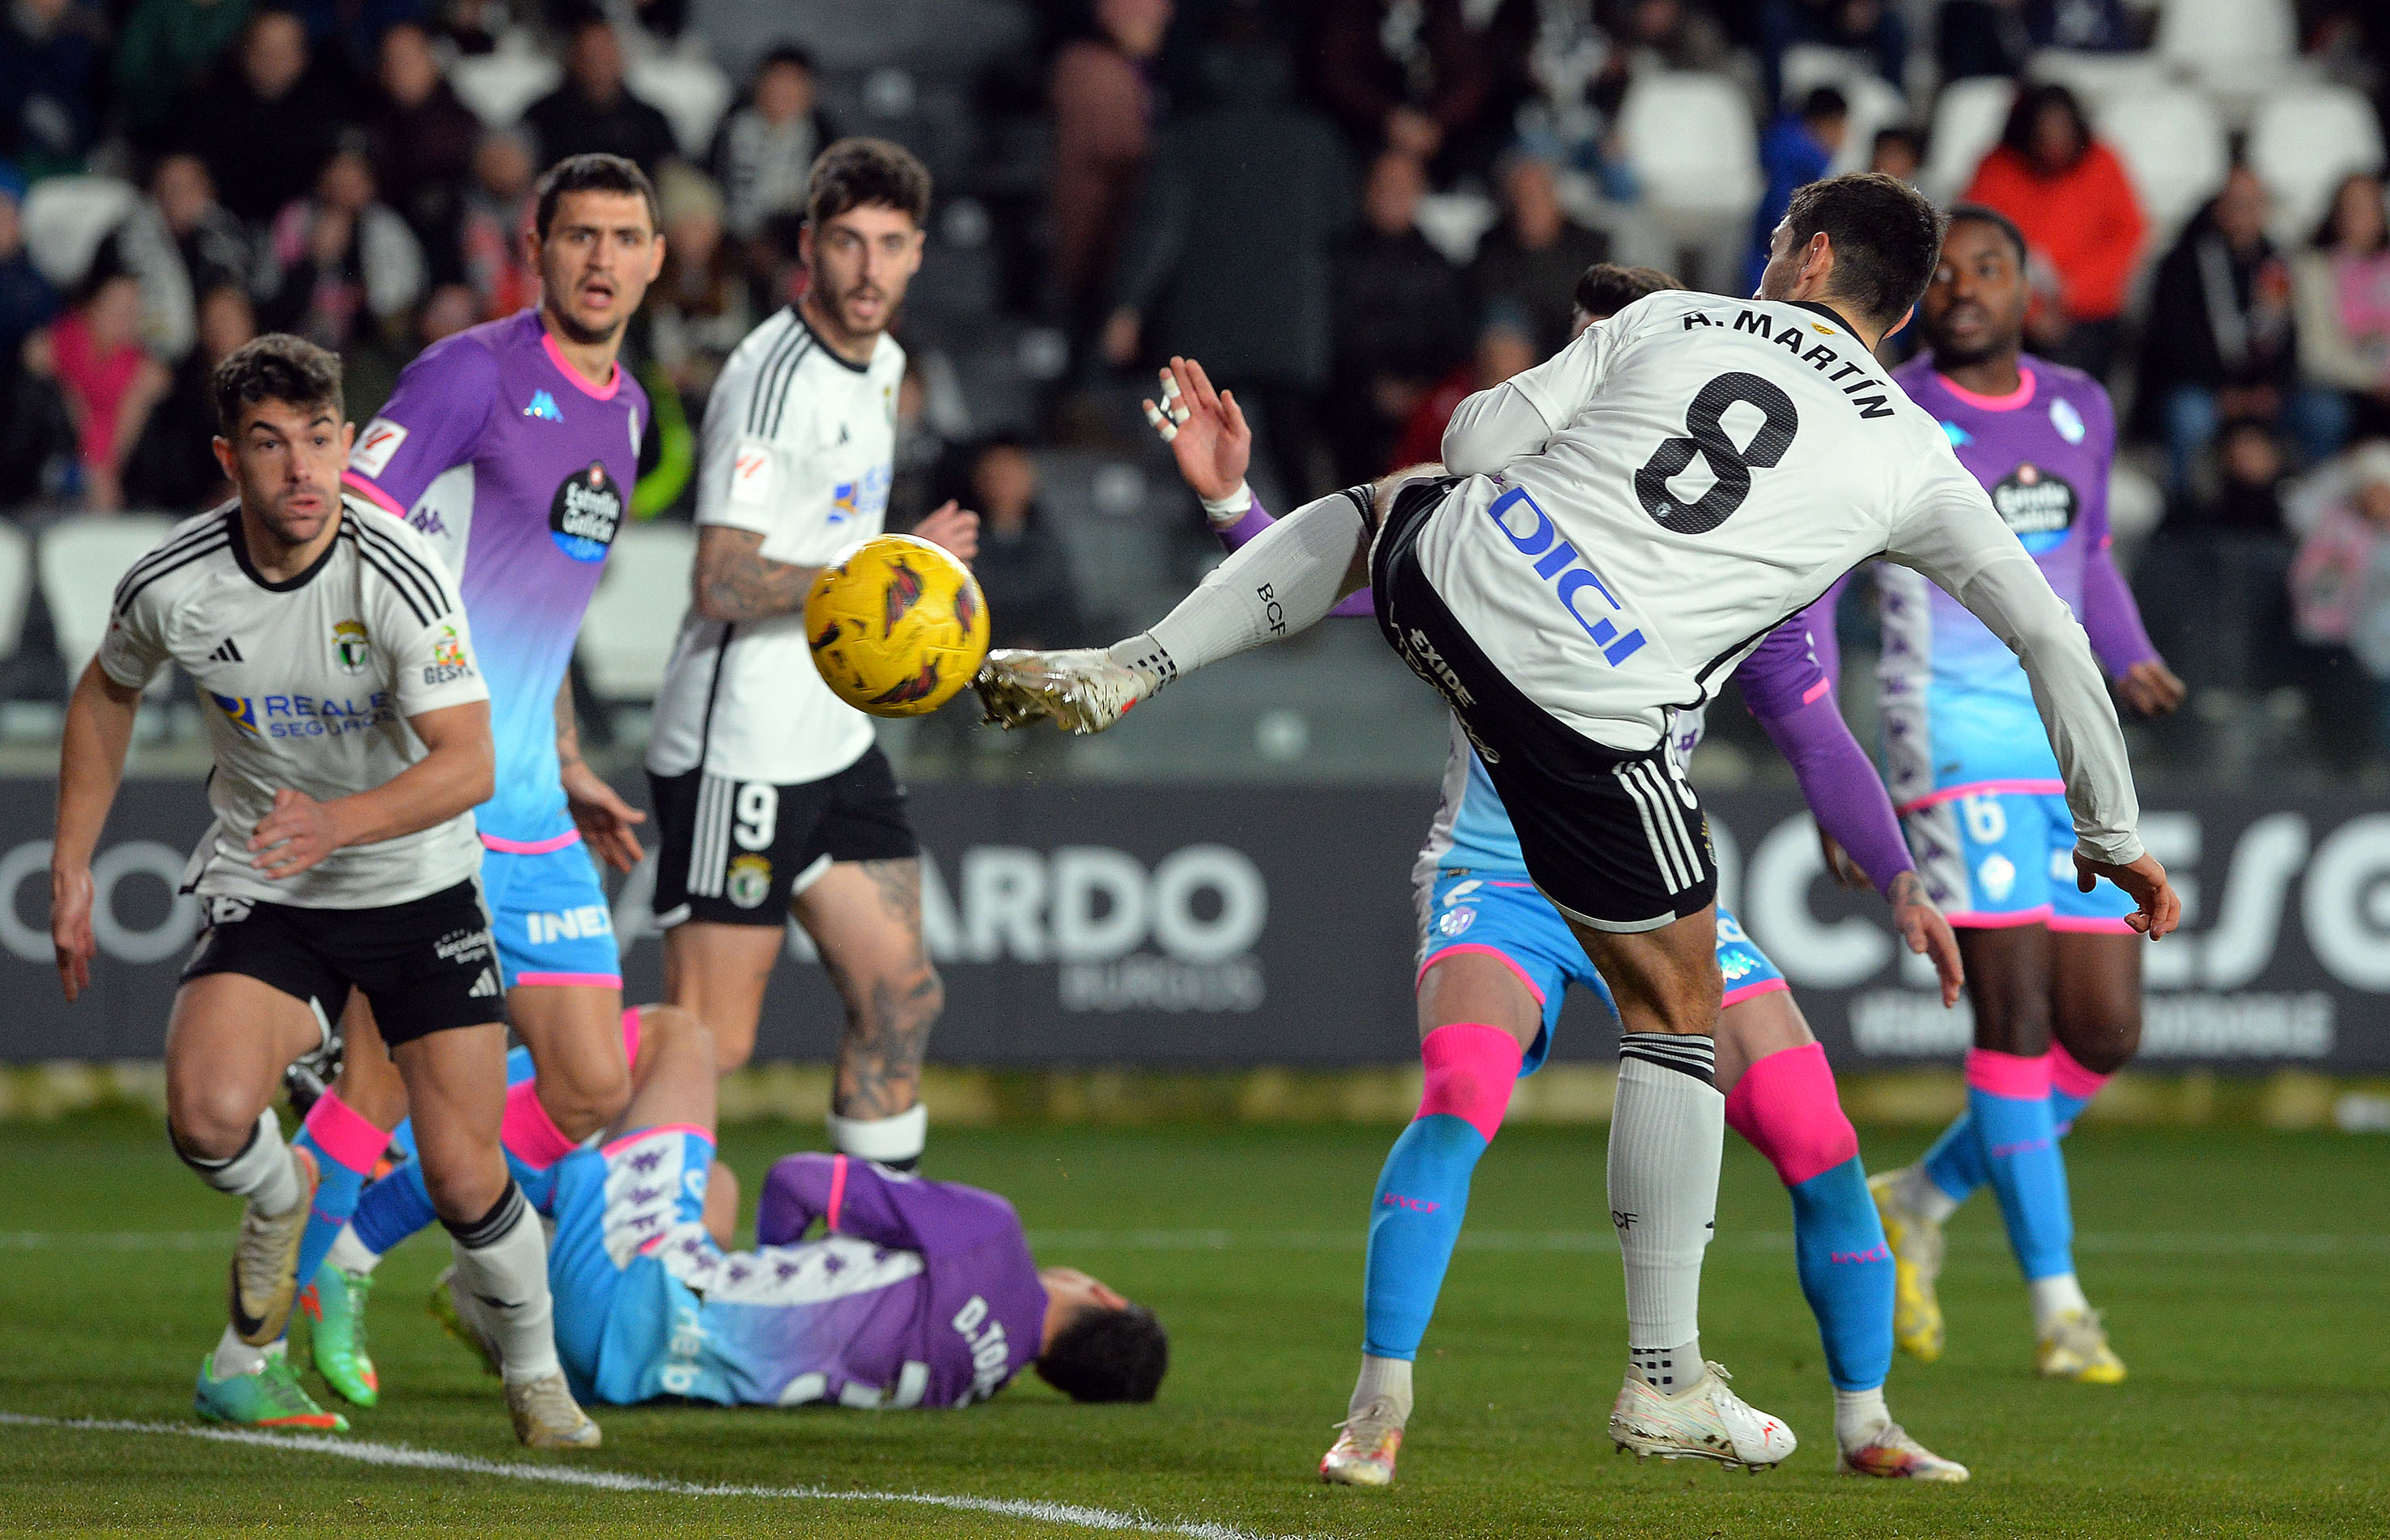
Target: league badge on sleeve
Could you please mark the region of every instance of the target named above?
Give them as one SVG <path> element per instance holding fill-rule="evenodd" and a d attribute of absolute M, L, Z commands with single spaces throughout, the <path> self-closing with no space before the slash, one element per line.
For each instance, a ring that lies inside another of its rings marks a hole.
<path fill-rule="evenodd" d="M 356 436 L 348 463 L 349 468 L 369 478 L 379 477 L 408 436 L 409 429 L 383 417 L 376 417 Z"/>

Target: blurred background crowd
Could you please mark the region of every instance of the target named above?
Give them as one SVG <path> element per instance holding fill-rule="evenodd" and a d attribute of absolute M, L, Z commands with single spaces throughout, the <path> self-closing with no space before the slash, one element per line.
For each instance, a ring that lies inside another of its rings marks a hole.
<path fill-rule="evenodd" d="M 1002 645 L 1092 643 L 1148 621 L 1219 554 L 1136 404 L 1171 353 L 1199 356 L 1256 422 L 1255 487 L 1273 508 L 1426 457 L 1459 399 L 1541 360 L 1567 340 L 1574 277 L 1600 259 L 1665 267 L 1697 288 L 1744 293 L 1791 189 L 1823 173 L 1871 167 L 2007 212 L 2032 242 L 2029 348 L 2101 377 L 2128 431 L 2112 494 L 2119 544 L 2156 638 L 2194 692 L 2179 719 L 2134 730 L 2158 773 L 2212 780 L 2390 777 L 2390 233 L 2383 183 L 2390 6 L 2360 0 L 7 0 L 0 9 L 0 751 L 48 753 L 69 675 L 96 642 L 89 597 L 157 527 L 219 497 L 205 381 L 212 364 L 261 329 L 295 330 L 344 354 L 352 417 L 362 424 L 422 346 L 536 300 L 520 241 L 538 170 L 582 150 L 628 155 L 656 178 L 669 256 L 624 354 L 656 402 L 629 540 L 585 641 L 584 705 L 595 736 L 635 751 L 684 584 L 696 430 L 718 366 L 752 325 L 799 292 L 796 238 L 813 155 L 843 134 L 895 138 L 923 157 L 938 182 L 928 254 L 896 331 L 908 349 L 892 526 L 957 495 L 986 519 L 979 568 Z M 1426 777 L 1443 754 L 1441 712 L 1359 628 L 1329 627 L 1301 648 L 1197 683 L 1172 718 L 1086 744 L 1022 746 L 937 718 L 890 743 L 910 774 Z M 1725 711 L 1697 776 L 1770 774 L 1765 749 Z M 1858 597 L 1843 618 L 1861 674 L 1873 624 Z M 170 706 L 150 732 L 162 752 L 193 730 Z M 1867 689 L 1844 692 L 1865 736 Z"/>

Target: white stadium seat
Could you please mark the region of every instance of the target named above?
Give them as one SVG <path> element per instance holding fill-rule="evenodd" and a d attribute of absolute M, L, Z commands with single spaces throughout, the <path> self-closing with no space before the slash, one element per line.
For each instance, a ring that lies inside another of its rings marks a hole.
<path fill-rule="evenodd" d="M 0 661 L 14 657 L 19 648 L 32 590 L 32 542 L 30 536 L 15 523 L 0 523 Z"/>
<path fill-rule="evenodd" d="M 1625 154 L 1653 217 L 1677 239 L 1691 242 L 1714 238 L 1748 222 L 1764 188 L 1749 108 L 1741 88 L 1727 76 L 1695 71 L 1662 71 L 1636 76 L 1621 107 L 1620 128 Z"/>
<path fill-rule="evenodd" d="M 1879 131 L 1912 122 L 1907 97 L 1880 75 L 1869 70 L 1835 83 L 1844 93 L 1850 108 L 1844 144 L 1828 169 L 1831 175 L 1866 170 L 1871 159 L 1874 138 Z"/>
<path fill-rule="evenodd" d="M 2163 251 L 2186 221 L 2221 187 L 2230 165 L 2226 128 L 2215 106 L 2204 94 L 2185 88 L 2167 88 L 2110 100 L 2094 116 L 2095 134 L 2119 156 L 2152 226 L 2144 255 Z"/>
<path fill-rule="evenodd" d="M 30 261 L 47 281 L 61 290 L 71 290 L 83 280 L 100 244 L 131 216 L 141 202 L 140 191 L 128 182 L 101 175 L 68 175 L 45 178 L 33 184 L 21 199 L 21 235 Z"/>
<path fill-rule="evenodd" d="M 1874 60 L 1870 54 L 1811 43 L 1796 43 L 1785 49 L 1780 65 L 1780 107 L 1796 110 L 1811 90 L 1822 85 L 1832 85 L 1848 95 L 1850 80 L 1874 74 Z"/>
<path fill-rule="evenodd" d="M 161 541 L 176 521 L 167 516 L 125 514 L 110 516 L 78 516 L 60 520 L 42 533 L 35 556 L 39 584 L 50 614 L 58 649 L 70 683 L 78 678 L 105 636 L 114 588 L 128 568 Z"/>
<path fill-rule="evenodd" d="M 626 524 L 618 534 L 581 631 L 576 649 L 594 694 L 608 702 L 651 700 L 661 686 L 689 597 L 689 584 L 697 541 L 694 528 L 685 523 Z"/>
<path fill-rule="evenodd" d="M 2297 24 L 2292 0 L 2165 0 L 2152 50 L 2162 62 L 2198 80 L 2234 123 L 2244 122 L 2257 97 L 2291 72 L 2297 52 Z"/>
<path fill-rule="evenodd" d="M 626 69 L 625 83 L 630 92 L 656 107 L 668 119 L 681 149 L 693 160 L 703 161 L 715 129 L 735 94 L 730 79 L 709 60 L 678 54 L 659 54 L 633 60 Z"/>
<path fill-rule="evenodd" d="M 518 33 L 508 33 L 495 53 L 461 58 L 449 69 L 448 82 L 458 97 L 484 124 L 495 129 L 513 126 L 529 106 L 558 87 L 562 79 L 561 67 L 552 58 L 531 48 L 528 39 Z"/>
<path fill-rule="evenodd" d="M 1947 206 L 1960 198 L 1972 180 L 1984 158 L 1998 141 L 2017 92 L 2013 82 L 2002 77 L 1975 77 L 1955 81 L 1943 89 L 1935 104 L 1926 159 L 1919 176 L 1920 189 L 1937 203 Z"/>
<path fill-rule="evenodd" d="M 2382 171 L 2385 158 L 2380 126 L 2370 103 L 2359 92 L 2345 86 L 2315 84 L 2286 86 L 2259 103 L 2246 149 L 2248 163 L 2272 195 L 2272 235 L 2285 248 L 2304 244 L 2323 218 L 2333 193 L 2349 173 Z"/>
<path fill-rule="evenodd" d="M 2165 64 L 2147 53 L 2111 53 L 2049 48 L 2037 51 L 2027 63 L 2026 77 L 2036 83 L 2064 84 L 2077 96 L 2088 112 L 2110 99 L 2143 93 L 2169 84 Z"/>

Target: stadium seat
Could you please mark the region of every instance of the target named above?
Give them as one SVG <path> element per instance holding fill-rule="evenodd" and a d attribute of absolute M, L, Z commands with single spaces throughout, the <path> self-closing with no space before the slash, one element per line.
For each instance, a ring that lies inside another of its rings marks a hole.
<path fill-rule="evenodd" d="M 1850 108 L 1844 145 L 1828 168 L 1830 175 L 1867 170 L 1871 159 L 1875 135 L 1882 129 L 1908 123 L 1913 120 L 1906 96 L 1870 70 L 1855 73 L 1835 83 L 1844 93 Z"/>
<path fill-rule="evenodd" d="M 2323 218 L 2337 186 L 2351 173 L 2382 171 L 2385 153 L 2379 124 L 2370 103 L 2361 94 L 2344 85 L 2292 85 L 2268 96 L 2259 104 L 2246 150 L 2249 164 L 2272 195 L 2271 231 L 2277 242 L 2287 248 L 2304 244 Z"/>
<path fill-rule="evenodd" d="M 610 702 L 650 701 L 660 688 L 687 604 L 697 536 L 691 525 L 675 522 L 626 524 L 619 533 L 584 621 L 576 649 L 591 689 L 601 699 Z"/>
<path fill-rule="evenodd" d="M 562 69 L 555 59 L 534 50 L 520 33 L 508 33 L 495 53 L 461 58 L 449 69 L 448 82 L 458 97 L 486 125 L 498 129 L 515 124 L 530 105 L 556 88 L 562 80 Z"/>
<path fill-rule="evenodd" d="M 58 654 L 71 683 L 79 676 L 105 636 L 114 587 L 129 567 L 162 539 L 176 520 L 162 515 L 124 514 L 109 516 L 78 516 L 62 520 L 41 533 L 36 552 L 37 579 L 51 618 Z"/>
<path fill-rule="evenodd" d="M 102 175 L 69 175 L 45 178 L 33 184 L 24 197 L 20 212 L 21 236 L 30 260 L 46 280 L 60 290 L 70 290 L 82 281 L 101 242 L 134 212 L 140 203 L 140 192 L 128 182 Z"/>
<path fill-rule="evenodd" d="M 731 102 L 735 91 L 729 78 L 709 60 L 685 54 L 657 54 L 633 60 L 626 69 L 625 83 L 630 92 L 655 106 L 668 120 L 682 151 L 702 163 L 717 126 Z"/>
<path fill-rule="evenodd" d="M 2037 51 L 2027 63 L 2026 77 L 2034 83 L 2067 85 L 2090 111 L 2112 98 L 2144 93 L 2169 83 L 2165 65 L 2149 53 L 2114 53 L 2049 48 Z"/>
<path fill-rule="evenodd" d="M 1780 107 L 1796 109 L 1811 90 L 1822 85 L 1831 85 L 1849 95 L 1853 79 L 1874 75 L 1874 60 L 1866 53 L 1812 43 L 1795 43 L 1785 50 L 1780 63 L 1781 98 Z"/>
<path fill-rule="evenodd" d="M 0 523 L 0 662 L 15 657 L 20 646 L 32 592 L 32 541 L 23 529 L 13 523 Z"/>
<path fill-rule="evenodd" d="M 1971 183 L 1985 156 L 1997 144 L 2017 93 L 2014 83 L 2006 78 L 1985 77 L 1958 80 L 1943 89 L 1935 104 L 1926 159 L 1918 177 L 1921 190 L 1944 206 L 1958 199 Z"/>
<path fill-rule="evenodd" d="M 1619 124 L 1626 160 L 1644 190 L 1645 201 L 1655 220 L 1675 238 L 1689 243 L 1707 241 L 1739 230 L 1750 218 L 1764 187 L 1757 159 L 1755 132 L 1742 90 L 1725 75 L 1695 71 L 1660 71 L 1636 76 L 1622 105 Z"/>
<path fill-rule="evenodd" d="M 2165 0 L 2152 50 L 2164 63 L 2198 80 L 2234 123 L 2244 122 L 2257 97 L 2289 73 L 2297 53 L 2297 24 L 2292 0 Z"/>
<path fill-rule="evenodd" d="M 2226 127 L 2215 105 L 2202 93 L 2176 86 L 2110 100 L 2094 114 L 2095 133 L 2120 157 L 2152 228 L 2145 251 L 2163 251 L 2183 224 L 2220 188 L 2229 167 Z"/>

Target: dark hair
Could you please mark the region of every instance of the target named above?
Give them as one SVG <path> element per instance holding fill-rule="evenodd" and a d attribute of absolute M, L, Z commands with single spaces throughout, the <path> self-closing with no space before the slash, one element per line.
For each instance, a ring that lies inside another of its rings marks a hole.
<path fill-rule="evenodd" d="M 1871 141 L 1871 149 L 1879 154 L 1888 143 L 1903 144 L 1921 160 L 1925 150 L 1925 136 L 1919 129 L 1904 124 L 1895 124 L 1879 129 Z"/>
<path fill-rule="evenodd" d="M 261 335 L 230 353 L 212 373 L 211 386 L 221 432 L 229 439 L 238 430 L 243 407 L 271 400 L 300 407 L 328 405 L 336 420 L 344 417 L 341 362 L 337 354 L 294 335 L 277 332 Z"/>
<path fill-rule="evenodd" d="M 1899 319 L 1921 297 L 1940 260 L 1944 218 L 1923 196 L 1905 183 L 1881 173 L 1852 173 L 1809 184 L 1794 191 L 1786 216 L 1795 248 L 1805 247 L 1819 232 L 1829 236 L 1835 259 L 1831 292 L 1857 308 L 1866 318 L 1886 326 Z"/>
<path fill-rule="evenodd" d="M 1634 302 L 1653 293 L 1682 289 L 1682 285 L 1670 275 L 1651 267 L 1629 267 L 1609 263 L 1599 263 L 1588 267 L 1576 281 L 1573 297 L 1576 308 L 1592 317 L 1608 318 Z"/>
<path fill-rule="evenodd" d="M 2349 173 L 2336 183 L 2325 209 L 2322 218 L 2309 242 L 2317 250 L 2329 250 L 2336 245 L 2338 237 L 2338 210 L 2342 199 L 2351 182 L 2369 182 L 2375 186 L 2377 202 L 2381 201 L 2382 178 L 2374 173 L 2359 171 Z M 2374 250 L 2378 252 L 2390 245 L 2390 228 L 2386 228 L 2384 237 L 2378 239 Z M 2390 209 L 2385 209 L 2385 217 L 2390 217 Z"/>
<path fill-rule="evenodd" d="M 1978 203 L 1960 203 L 1952 207 L 1947 215 L 1946 227 L 1971 222 L 1992 225 L 2014 249 L 2020 268 L 2028 262 L 2029 245 L 2021 230 L 2010 217 L 1995 209 Z"/>
<path fill-rule="evenodd" d="M 543 241 L 546 238 L 561 197 L 569 193 L 591 191 L 638 195 L 645 202 L 651 228 L 662 225 L 657 195 L 649 178 L 635 162 L 623 157 L 604 153 L 585 153 L 561 160 L 543 173 L 536 186 L 535 231 Z"/>
<path fill-rule="evenodd" d="M 909 215 L 917 225 L 927 224 L 932 180 L 921 161 L 904 147 L 882 139 L 854 137 L 839 140 L 818 155 L 810 172 L 806 216 L 816 231 L 829 220 L 858 207 L 885 206 Z"/>
<path fill-rule="evenodd" d="M 759 60 L 754 72 L 757 78 L 773 68 L 785 65 L 796 68 L 812 76 L 817 71 L 812 53 L 801 45 L 791 42 L 783 42 L 767 50 Z"/>
<path fill-rule="evenodd" d="M 2088 152 L 2093 139 L 2091 126 L 2078 98 L 2067 86 L 2053 83 L 2035 86 L 2022 93 L 2011 109 L 2000 137 L 2000 145 L 2030 161 L 2032 155 L 2033 126 L 2045 109 L 2054 106 L 2062 109 L 2069 117 L 2082 148 Z"/>
<path fill-rule="evenodd" d="M 1150 1308 L 1134 1304 L 1119 1308 L 1092 1307 L 1080 1312 L 1034 1361 L 1037 1373 L 1050 1385 L 1080 1402 L 1152 1402 L 1165 1373 L 1168 1360 L 1168 1335 Z"/>
<path fill-rule="evenodd" d="M 1804 98 L 1799 114 L 1805 122 L 1820 118 L 1847 117 L 1849 110 L 1848 99 L 1843 91 L 1831 84 L 1821 84 L 1809 91 Z"/>

